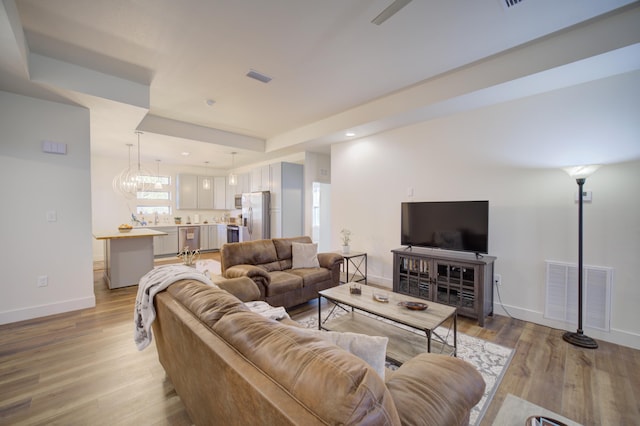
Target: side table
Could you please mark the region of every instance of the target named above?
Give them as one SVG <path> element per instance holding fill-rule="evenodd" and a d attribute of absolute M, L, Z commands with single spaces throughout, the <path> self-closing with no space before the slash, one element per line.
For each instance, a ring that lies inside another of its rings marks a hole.
<path fill-rule="evenodd" d="M 337 251 L 344 257 L 340 279 L 340 283 L 355 282 L 364 282 L 365 286 L 367 283 L 367 252 L 359 252 L 351 251 L 348 253 L 344 253 Z"/>

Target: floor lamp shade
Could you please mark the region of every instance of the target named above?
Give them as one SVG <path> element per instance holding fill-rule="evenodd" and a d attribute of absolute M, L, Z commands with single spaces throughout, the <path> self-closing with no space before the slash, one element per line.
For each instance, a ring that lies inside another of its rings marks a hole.
<path fill-rule="evenodd" d="M 571 177 L 575 178 L 578 185 L 579 194 L 578 195 L 578 289 L 578 327 L 576 332 L 566 332 L 563 336 L 564 340 L 576 346 L 593 349 L 598 347 L 597 342 L 584 334 L 582 326 L 583 312 L 582 313 L 583 301 L 583 186 L 587 177 L 594 173 L 600 166 L 598 165 L 591 165 L 587 166 L 577 166 L 564 169 Z"/>

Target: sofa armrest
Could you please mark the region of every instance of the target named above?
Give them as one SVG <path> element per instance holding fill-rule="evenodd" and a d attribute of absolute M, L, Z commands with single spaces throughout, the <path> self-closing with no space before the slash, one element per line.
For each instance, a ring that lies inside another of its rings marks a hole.
<path fill-rule="evenodd" d="M 403 424 L 414 424 L 455 425 L 468 424 L 470 410 L 479 402 L 484 392 L 485 384 L 481 375 L 472 365 L 461 359 L 444 355 L 424 353 L 409 360 L 390 376 L 386 383 L 394 401 Z"/>
<path fill-rule="evenodd" d="M 261 295 L 260 289 L 254 281 L 250 278 L 245 276 L 236 278 L 227 279 L 219 275 L 215 276 L 212 276 L 212 282 L 222 289 L 225 290 L 239 299 L 244 302 L 259 300 Z"/>
<path fill-rule="evenodd" d="M 266 296 L 266 288 L 270 283 L 270 276 L 267 271 L 257 266 L 246 264 L 240 264 L 227 268 L 223 274 L 224 277 L 229 279 L 233 278 L 248 277 L 257 285 L 260 292 L 260 299 L 264 300 Z"/>
<path fill-rule="evenodd" d="M 343 260 L 343 256 L 337 253 L 318 253 L 317 257 L 320 265 L 320 267 L 326 268 L 332 270 L 336 264 L 342 264 Z"/>

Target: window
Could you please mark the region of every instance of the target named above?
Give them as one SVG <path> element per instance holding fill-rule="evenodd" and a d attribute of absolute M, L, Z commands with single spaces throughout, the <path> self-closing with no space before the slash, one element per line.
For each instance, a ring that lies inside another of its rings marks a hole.
<path fill-rule="evenodd" d="M 150 184 L 146 191 L 137 191 L 137 206 L 136 211 L 138 215 L 146 216 L 151 216 L 157 213 L 159 215 L 172 215 L 172 209 L 171 202 L 173 189 L 170 176 L 141 176 L 140 178 L 146 183 Z M 155 185 L 160 184 L 157 189 Z"/>

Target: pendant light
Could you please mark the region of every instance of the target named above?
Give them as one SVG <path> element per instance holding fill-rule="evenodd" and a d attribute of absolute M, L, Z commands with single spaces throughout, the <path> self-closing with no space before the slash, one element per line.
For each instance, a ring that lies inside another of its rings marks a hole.
<path fill-rule="evenodd" d="M 156 181 L 154 185 L 154 189 L 158 190 L 162 190 L 163 188 L 163 186 L 160 180 L 159 168 L 160 162 L 162 160 L 158 159 L 156 160 L 157 164 L 157 168 Z"/>
<path fill-rule="evenodd" d="M 131 166 L 131 148 L 134 144 L 126 144 L 129 148 L 129 163 L 128 167 L 115 177 L 112 183 L 114 190 L 122 195 L 126 198 L 133 199 L 137 198 L 138 192 L 148 191 L 151 185 L 148 178 L 152 174 L 147 171 L 142 169 L 140 161 L 140 136 L 143 132 L 136 131 L 138 142 L 138 162 L 137 169 L 133 169 Z"/>
<path fill-rule="evenodd" d="M 237 185 L 237 174 L 236 176 L 233 172 L 234 164 L 234 158 L 236 154 L 236 152 L 232 152 L 231 154 L 232 156 L 232 162 L 231 171 L 228 177 L 228 185 L 233 186 Z"/>
<path fill-rule="evenodd" d="M 132 184 L 130 177 L 131 173 L 131 149 L 133 145 L 129 143 L 125 145 L 128 147 L 129 155 L 129 159 L 128 166 L 115 176 L 112 182 L 112 186 L 115 193 L 125 196 L 125 198 L 130 198 L 130 188 Z"/>
<path fill-rule="evenodd" d="M 205 190 L 209 190 L 211 187 L 211 179 L 208 177 L 210 176 L 207 176 L 203 178 L 202 183 L 202 188 Z M 205 169 L 208 173 L 208 167 L 209 161 L 205 161 Z"/>

